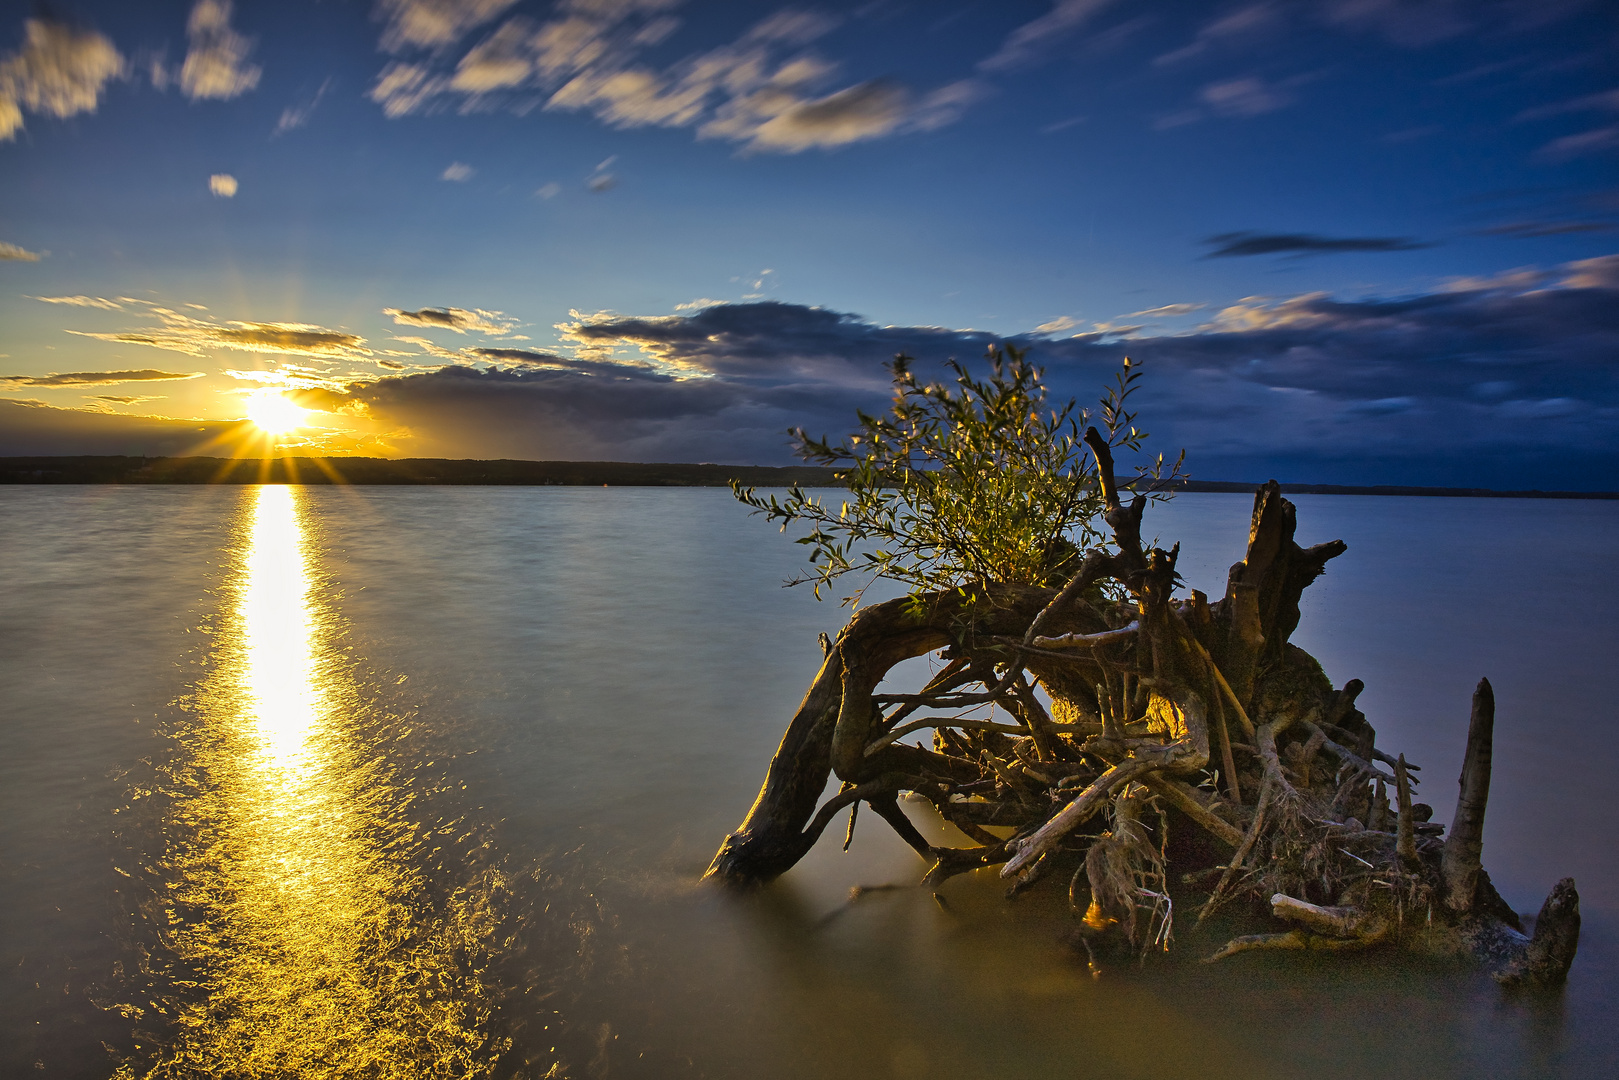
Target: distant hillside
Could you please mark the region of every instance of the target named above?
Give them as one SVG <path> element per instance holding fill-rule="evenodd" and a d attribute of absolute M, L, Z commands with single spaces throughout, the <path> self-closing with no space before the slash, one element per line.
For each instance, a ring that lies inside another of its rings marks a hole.
<path fill-rule="evenodd" d="M 120 456 L 0 457 L 0 484 L 228 484 L 275 483 L 379 485 L 592 486 L 725 486 L 735 479 L 746 485 L 765 487 L 839 487 L 832 469 L 808 466 L 776 467 L 704 464 L 497 460 L 344 458 L 225 459 L 206 457 L 156 458 Z M 1282 484 L 1287 494 L 1617 499 L 1619 492 L 1503 491 L 1471 488 Z M 1191 480 L 1175 486 L 1176 491 L 1252 493 L 1260 482 Z"/>

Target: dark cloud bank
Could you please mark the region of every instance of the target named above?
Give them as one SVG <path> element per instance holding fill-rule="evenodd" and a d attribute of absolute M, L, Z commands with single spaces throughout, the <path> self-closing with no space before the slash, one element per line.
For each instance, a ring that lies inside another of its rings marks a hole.
<path fill-rule="evenodd" d="M 915 356 L 925 374 L 948 356 L 975 362 L 993 340 L 1025 346 L 1044 365 L 1056 395 L 1090 401 L 1126 354 L 1146 365 L 1139 403 L 1152 448 L 1170 454 L 1185 446 L 1193 475 L 1206 479 L 1606 490 L 1619 488 L 1619 255 L 1542 271 L 1523 271 L 1415 297 L 1345 301 L 1322 295 L 1241 302 L 1189 335 L 1124 338 L 1098 333 L 1060 339 L 1028 333 L 1004 340 L 972 330 L 871 324 L 855 315 L 785 303 L 722 305 L 675 317 L 590 316 L 566 328 L 580 358 L 571 362 L 546 354 L 489 357 L 508 366 L 483 369 L 461 366 L 349 385 L 344 393 L 314 392 L 307 404 L 331 409 L 362 408 L 379 421 L 411 429 L 410 453 L 435 456 L 601 459 L 781 464 L 792 460 L 783 429 L 800 424 L 819 434 L 847 432 L 856 408 L 882 409 L 888 393 L 882 362 L 901 350 Z"/>
<path fill-rule="evenodd" d="M 1336 238 L 1310 234 L 1265 234 L 1246 232 L 1232 232 L 1209 237 L 1205 242 L 1213 247 L 1205 258 L 1246 257 L 1274 254 L 1308 255 L 1353 252 L 1386 252 L 1414 250 L 1432 246 L 1410 238 L 1392 237 L 1364 237 Z"/>

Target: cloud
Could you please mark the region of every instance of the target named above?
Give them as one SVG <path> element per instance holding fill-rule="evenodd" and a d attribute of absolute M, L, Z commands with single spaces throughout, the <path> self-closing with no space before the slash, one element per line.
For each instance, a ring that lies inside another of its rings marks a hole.
<path fill-rule="evenodd" d="M 548 182 L 535 190 L 534 195 L 543 200 L 548 200 L 554 197 L 562 191 L 561 185 L 555 182 Z"/>
<path fill-rule="evenodd" d="M 467 362 L 464 354 L 459 351 L 445 348 L 426 338 L 411 336 L 395 336 L 393 340 L 415 345 L 424 352 L 437 358 L 460 363 Z M 390 355 L 399 356 L 408 355 L 403 353 L 390 353 Z"/>
<path fill-rule="evenodd" d="M 321 101 L 332 85 L 332 79 L 326 78 L 321 84 L 312 98 L 303 104 L 288 107 L 284 109 L 271 136 L 278 136 L 306 125 Z"/>
<path fill-rule="evenodd" d="M 1538 238 L 1550 236 L 1612 231 L 1619 230 L 1619 222 L 1605 221 L 1522 221 L 1507 223 L 1478 230 L 1480 235 L 1501 236 L 1516 238 Z"/>
<path fill-rule="evenodd" d="M 1619 256 L 1604 256 L 1568 263 L 1562 268 L 1566 275 L 1558 283 L 1562 288 L 1577 289 L 1598 289 L 1619 291 Z"/>
<path fill-rule="evenodd" d="M 96 409 L 71 409 L 54 407 L 38 402 L 0 400 L 0 456 L 42 455 L 111 455 L 164 456 L 203 452 L 207 444 L 238 429 L 239 421 L 205 421 L 122 414 Z"/>
<path fill-rule="evenodd" d="M 262 73 L 260 66 L 244 63 L 254 43 L 229 26 L 233 7 L 232 0 L 198 0 L 189 16 L 187 27 L 189 48 L 181 69 L 179 82 L 182 92 L 193 101 L 209 99 L 229 100 L 256 88 Z"/>
<path fill-rule="evenodd" d="M 1460 0 L 1329 0 L 1322 7 L 1322 15 L 1329 24 L 1381 33 L 1397 46 L 1420 47 L 1467 33 L 1474 25 L 1472 5 Z"/>
<path fill-rule="evenodd" d="M 116 301 L 104 298 L 81 295 L 71 296 L 45 297 L 41 296 L 32 298 L 42 302 L 54 304 L 110 310 L 122 310 L 122 305 Z"/>
<path fill-rule="evenodd" d="M 1165 318 L 1182 316 L 1206 308 L 1207 304 L 1181 302 L 1147 309 L 1130 313 L 1123 317 L 1130 318 L 1140 317 L 1157 318 Z"/>
<path fill-rule="evenodd" d="M 436 456 L 786 463 L 792 459 L 784 429 L 800 425 L 817 434 L 849 431 L 856 409 L 882 411 L 890 394 L 883 362 L 901 350 L 915 357 L 922 378 L 940 378 L 945 357 L 974 361 L 991 342 L 1020 345 L 1045 369 L 1055 397 L 1091 401 L 1125 354 L 1147 372 L 1137 398 L 1155 450 L 1188 449 L 1194 474 L 1207 479 L 1436 484 L 1517 488 L 1611 488 L 1619 458 L 1619 254 L 1550 267 L 1518 269 L 1411 296 L 1346 299 L 1322 293 L 1238 300 L 1189 332 L 1120 339 L 1097 332 L 1060 339 L 1033 332 L 1003 337 L 951 327 L 881 325 L 851 313 L 778 302 L 719 305 L 677 315 L 578 314 L 560 327 L 564 349 L 468 349 L 452 354 L 459 362 L 434 370 L 306 386 L 298 400 L 307 407 L 360 413 L 393 432 L 406 453 Z M 22 408 L 0 413 L 0 431 L 9 440 Z M 88 422 L 79 411 L 61 422 L 80 433 Z M 1186 304 L 1144 311 L 1186 314 Z M 243 373 L 288 383 L 277 373 Z"/>
<path fill-rule="evenodd" d="M 1619 123 L 1559 138 L 1551 141 L 1537 151 L 1536 156 L 1543 159 L 1558 161 L 1619 148 Z"/>
<path fill-rule="evenodd" d="M 467 353 L 480 359 L 495 362 L 503 361 L 516 364 L 552 367 L 569 367 L 577 362 L 554 354 L 522 349 L 477 347 L 466 350 Z"/>
<path fill-rule="evenodd" d="M 1292 97 L 1281 88 L 1267 85 L 1259 77 L 1245 77 L 1209 84 L 1199 94 L 1200 99 L 1219 116 L 1237 118 L 1247 118 L 1279 110 L 1292 102 Z"/>
<path fill-rule="evenodd" d="M 391 316 L 396 324 L 453 330 L 457 333 L 473 332 L 491 336 L 502 336 L 510 333 L 518 321 L 500 312 L 480 309 L 471 310 L 452 307 L 439 308 L 425 308 L 414 311 L 390 308 L 383 309 L 383 313 Z M 418 341 L 425 339 L 404 339 Z"/>
<path fill-rule="evenodd" d="M 1619 88 L 1598 93 L 1583 96 L 1566 101 L 1524 110 L 1514 118 L 1518 121 L 1528 121 L 1580 111 L 1619 111 Z"/>
<path fill-rule="evenodd" d="M 1248 5 L 1225 14 L 1202 27 L 1192 42 L 1180 48 L 1156 57 L 1153 64 L 1160 67 L 1176 64 L 1202 54 L 1213 45 L 1253 36 L 1272 27 L 1280 18 L 1281 12 L 1275 3 L 1263 2 Z"/>
<path fill-rule="evenodd" d="M 1005 72 L 1033 64 L 1058 41 L 1074 32 L 1111 4 L 1112 0 L 1058 0 L 1050 12 L 1013 30 L 995 53 L 979 62 L 978 69 L 987 72 Z"/>
<path fill-rule="evenodd" d="M 239 184 L 236 178 L 229 174 L 212 174 L 209 179 L 209 189 L 215 196 L 223 198 L 233 198 L 239 189 Z"/>
<path fill-rule="evenodd" d="M 41 376 L 0 376 L 0 384 L 16 387 L 53 387 L 110 385 L 123 383 L 153 381 L 187 380 L 203 377 L 201 372 L 177 373 L 151 369 L 118 371 L 64 373 Z"/>
<path fill-rule="evenodd" d="M 1410 238 L 1388 237 L 1334 238 L 1310 234 L 1264 234 L 1248 232 L 1234 232 L 1211 236 L 1204 242 L 1215 247 L 1204 258 L 1256 256 L 1281 253 L 1312 254 L 1371 251 L 1386 252 L 1414 250 L 1432 246 Z"/>
<path fill-rule="evenodd" d="M 1051 334 L 1070 329 L 1081 324 L 1079 320 L 1065 315 L 1051 321 L 1036 326 L 1033 332 L 1037 334 Z"/>
<path fill-rule="evenodd" d="M 461 162 L 454 162 L 446 167 L 441 175 L 441 180 L 453 182 L 464 182 L 470 180 L 476 171 L 473 167 Z"/>
<path fill-rule="evenodd" d="M 656 69 L 639 61 L 643 51 L 667 39 L 680 23 L 661 12 L 672 5 L 664 0 L 574 0 L 560 5 L 546 22 L 515 15 L 463 54 L 452 69 L 438 55 L 393 61 L 383 69 L 369 95 L 390 118 L 433 110 L 458 97 L 461 112 L 507 106 L 524 112 L 539 100 L 548 111 L 586 111 L 613 127 L 695 127 L 699 137 L 733 140 L 749 151 L 792 153 L 947 125 L 988 91 L 978 80 L 961 80 L 921 94 L 891 81 L 869 80 L 835 88 L 836 65 L 803 50 L 838 25 L 838 19 L 811 12 L 785 10 L 760 21 L 734 42 Z M 590 181 L 594 190 L 606 189 L 605 177 Z"/>
<path fill-rule="evenodd" d="M 164 400 L 162 395 L 136 395 L 132 396 L 112 395 L 96 395 L 96 400 L 105 401 L 121 404 L 136 404 L 154 400 Z"/>
<path fill-rule="evenodd" d="M 452 44 L 472 29 L 497 17 L 514 4 L 517 0 L 379 0 L 377 10 L 386 20 L 382 41 L 383 47 L 393 53 L 410 47 L 438 47 Z"/>
<path fill-rule="evenodd" d="M 769 426 L 847 431 L 855 408 L 881 409 L 888 394 L 881 362 L 900 350 L 915 356 L 925 376 L 946 356 L 972 360 L 993 340 L 1029 347 L 1057 394 L 1089 400 L 1123 354 L 1144 362 L 1143 414 L 1159 449 L 1190 448 L 1195 473 L 1210 478 L 1252 479 L 1280 473 L 1299 481 L 1475 484 L 1502 487 L 1611 486 L 1619 445 L 1619 255 L 1531 273 L 1522 272 L 1408 298 L 1344 300 L 1321 294 L 1233 303 L 1194 332 L 1119 340 L 1097 333 L 1056 340 L 1034 332 L 1002 340 L 974 330 L 877 325 L 852 314 L 782 303 L 720 305 L 677 316 L 580 315 L 561 329 L 582 355 L 638 357 L 650 367 L 643 373 L 612 365 L 599 374 L 560 370 L 495 376 L 461 368 L 350 388 L 376 416 L 411 428 L 443 450 L 465 438 L 468 454 L 785 462 L 786 441 Z"/>
<path fill-rule="evenodd" d="M 94 31 L 43 18 L 26 20 L 22 49 L 0 60 L 0 141 L 11 141 L 24 126 L 23 110 L 65 118 L 81 112 L 95 112 L 101 92 L 108 81 L 125 73 L 126 61 L 108 38 Z"/>
<path fill-rule="evenodd" d="M 209 349 L 219 348 L 260 354 L 317 357 L 331 359 L 366 360 L 371 356 L 363 338 L 354 334 L 302 323 L 233 321 L 222 323 L 209 319 L 193 318 L 162 307 L 151 306 L 148 314 L 160 323 L 156 328 L 107 332 L 67 331 L 78 336 L 126 344 L 137 344 L 198 357 L 206 356 Z"/>
<path fill-rule="evenodd" d="M 0 261 L 19 261 L 36 262 L 42 258 L 42 254 L 28 250 L 20 246 L 7 242 L 0 242 Z"/>

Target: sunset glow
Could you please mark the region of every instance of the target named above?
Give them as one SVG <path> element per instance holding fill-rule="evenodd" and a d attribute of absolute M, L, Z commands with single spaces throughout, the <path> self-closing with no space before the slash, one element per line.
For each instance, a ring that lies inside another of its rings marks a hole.
<path fill-rule="evenodd" d="M 246 401 L 247 419 L 269 435 L 285 435 L 305 425 L 308 418 L 307 411 L 274 392 L 267 392 L 250 396 Z"/>

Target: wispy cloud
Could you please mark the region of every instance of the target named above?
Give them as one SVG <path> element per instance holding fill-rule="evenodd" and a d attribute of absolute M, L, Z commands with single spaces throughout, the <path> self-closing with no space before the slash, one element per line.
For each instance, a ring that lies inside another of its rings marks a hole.
<path fill-rule="evenodd" d="M 1273 254 L 1296 254 L 1301 255 L 1352 252 L 1395 252 L 1421 249 L 1432 245 L 1403 237 L 1364 237 L 1336 238 L 1310 234 L 1269 234 L 1246 232 L 1234 232 L 1211 236 L 1204 242 L 1214 246 L 1205 258 L 1258 256 Z"/>
<path fill-rule="evenodd" d="M 105 298 L 81 295 L 69 296 L 46 297 L 42 296 L 32 298 L 45 303 L 109 310 L 121 310 L 122 306 L 119 302 Z"/>
<path fill-rule="evenodd" d="M 1162 67 L 1177 64 L 1203 54 L 1213 45 L 1234 42 L 1253 37 L 1271 28 L 1280 20 L 1281 10 L 1276 3 L 1263 2 L 1244 6 L 1221 16 L 1203 26 L 1191 42 L 1182 47 L 1156 57 L 1153 62 L 1155 66 Z"/>
<path fill-rule="evenodd" d="M 1619 88 L 1524 110 L 1514 118 L 1519 122 L 1535 120 L 1571 113 L 1589 111 L 1602 111 L 1619 112 Z"/>
<path fill-rule="evenodd" d="M 491 336 L 502 336 L 510 333 L 519 321 L 498 311 L 445 307 L 441 308 L 424 308 L 414 311 L 390 308 L 383 309 L 383 313 L 392 317 L 396 324 L 429 328 L 448 329 L 458 333 L 473 332 Z M 401 339 L 416 341 L 425 339 Z"/>
<path fill-rule="evenodd" d="M 189 48 L 181 69 L 179 81 L 182 92 L 192 100 L 216 99 L 227 100 L 252 90 L 259 82 L 262 72 L 259 66 L 245 63 L 254 43 L 229 25 L 234 10 L 232 0 L 198 0 L 190 14 L 187 26 Z"/>
<path fill-rule="evenodd" d="M 1559 161 L 1596 153 L 1619 149 L 1619 123 L 1586 131 L 1552 140 L 1537 151 L 1536 156 L 1545 160 Z"/>
<path fill-rule="evenodd" d="M 1486 5 L 1475 5 L 1456 0 L 1327 0 L 1320 8 L 1322 16 L 1330 24 L 1352 29 L 1379 33 L 1395 44 L 1404 47 L 1421 47 L 1464 34 L 1474 27 L 1475 9 Z"/>
<path fill-rule="evenodd" d="M 18 245 L 7 242 L 0 242 L 0 261 L 15 261 L 38 262 L 42 257 L 42 253 L 31 251 Z"/>
<path fill-rule="evenodd" d="M 1511 222 L 1478 230 L 1480 235 L 1530 239 L 1550 236 L 1619 231 L 1619 222 L 1609 221 L 1551 221 L 1529 221 Z"/>
<path fill-rule="evenodd" d="M 1035 62 L 1058 43 L 1081 28 L 1106 7 L 1111 6 L 1112 0 L 1059 0 L 1048 13 L 1013 30 L 994 53 L 977 64 L 980 71 L 1000 73 L 1027 66 Z"/>
<path fill-rule="evenodd" d="M 442 180 L 453 182 L 464 182 L 470 180 L 475 174 L 475 169 L 471 166 L 461 162 L 454 162 L 445 168 L 441 175 Z"/>
<path fill-rule="evenodd" d="M 321 84 L 311 99 L 298 105 L 288 107 L 284 109 L 272 134 L 275 137 L 305 126 L 332 85 L 332 79 L 326 78 Z"/>
<path fill-rule="evenodd" d="M 24 125 L 23 110 L 64 118 L 83 112 L 94 112 L 106 82 L 125 73 L 126 62 L 110 40 L 96 31 L 83 29 L 44 17 L 25 21 L 23 48 L 0 59 L 0 141 L 12 140 Z"/>
<path fill-rule="evenodd" d="M 1247 118 L 1279 110 L 1291 103 L 1292 97 L 1285 89 L 1267 84 L 1262 78 L 1250 76 L 1213 83 L 1203 88 L 1199 95 L 1202 102 L 1219 116 Z"/>
<path fill-rule="evenodd" d="M 76 387 L 109 385 L 134 382 L 188 380 L 202 377 L 202 372 L 178 373 L 152 369 L 117 371 L 61 373 L 41 376 L 0 376 L 0 382 L 11 387 Z"/>
<path fill-rule="evenodd" d="M 1151 318 L 1166 318 L 1182 316 L 1206 308 L 1208 304 L 1183 302 L 1160 306 L 1130 313 L 1123 317 L 1130 318 L 1146 317 Z"/>

